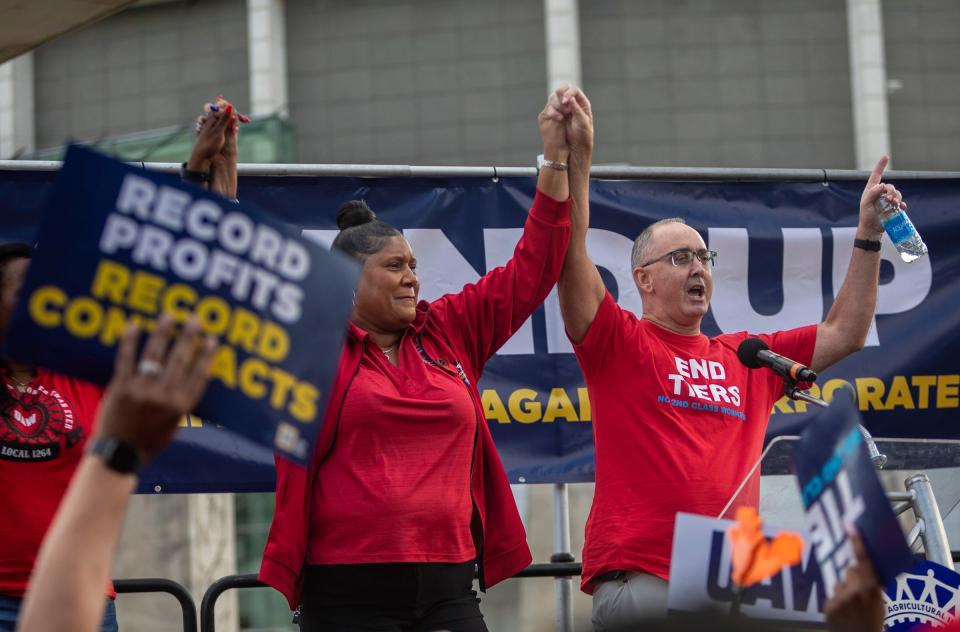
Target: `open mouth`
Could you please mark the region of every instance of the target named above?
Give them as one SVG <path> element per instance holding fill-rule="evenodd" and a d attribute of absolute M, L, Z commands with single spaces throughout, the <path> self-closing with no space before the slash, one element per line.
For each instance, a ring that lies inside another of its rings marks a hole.
<path fill-rule="evenodd" d="M 701 299 L 705 297 L 705 287 L 700 284 L 695 284 L 687 289 L 687 295 L 693 298 Z"/>

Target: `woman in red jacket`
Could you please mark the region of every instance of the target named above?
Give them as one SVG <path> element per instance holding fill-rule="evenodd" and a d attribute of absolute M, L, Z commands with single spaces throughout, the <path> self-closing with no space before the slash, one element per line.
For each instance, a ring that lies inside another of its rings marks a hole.
<path fill-rule="evenodd" d="M 538 118 L 546 163 L 539 176 L 534 202 L 512 260 L 460 291 L 431 302 L 419 302 L 415 254 L 399 230 L 378 220 L 362 202 L 343 205 L 336 219 L 341 230 L 332 247 L 355 257 L 363 265 L 352 318 L 317 449 L 309 469 L 299 468 L 279 458 L 275 515 L 258 577 L 285 594 L 292 609 L 301 604 L 301 630 L 446 630 L 464 632 L 486 630 L 472 583 L 477 568 L 484 589 L 518 572 L 532 561 L 523 527 L 486 422 L 476 385 L 486 362 L 543 301 L 561 273 L 570 232 L 566 162 L 569 152 L 562 113 L 548 103 Z"/>

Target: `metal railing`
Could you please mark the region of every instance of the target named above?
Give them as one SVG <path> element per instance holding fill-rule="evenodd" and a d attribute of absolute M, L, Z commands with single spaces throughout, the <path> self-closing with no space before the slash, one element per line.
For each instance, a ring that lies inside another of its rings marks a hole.
<path fill-rule="evenodd" d="M 237 166 L 240 176 L 303 176 L 390 177 L 534 177 L 538 171 L 536 167 L 383 165 L 375 164 L 319 164 L 243 163 Z M 731 168 L 648 167 L 636 166 L 592 166 L 591 177 L 601 179 L 627 180 L 758 181 L 782 180 L 816 182 L 867 180 L 869 171 L 837 169 Z M 0 171 L 51 171 L 59 169 L 62 163 L 55 161 L 0 160 Z M 960 179 L 960 172 L 892 170 L 885 173 L 886 180 L 927 179 Z M 179 173 L 179 163 L 136 162 L 131 164 L 162 172 Z"/>
<path fill-rule="evenodd" d="M 221 578 L 211 584 L 203 596 L 200 608 L 200 631 L 205 632 L 215 632 L 215 612 L 216 602 L 223 593 L 231 589 L 248 588 L 262 588 L 268 586 L 258 580 L 256 574 L 243 574 L 239 575 L 229 575 Z M 582 571 L 582 564 L 573 562 L 562 563 L 532 564 L 512 577 L 516 578 L 547 577 L 561 578 L 579 576 Z"/>
<path fill-rule="evenodd" d="M 172 595 L 179 603 L 182 613 L 182 628 L 184 632 L 197 632 L 197 613 L 195 604 L 188 590 L 183 586 L 175 581 L 163 578 L 137 578 L 133 579 L 113 579 L 114 590 L 119 594 L 148 593 L 160 592 Z"/>

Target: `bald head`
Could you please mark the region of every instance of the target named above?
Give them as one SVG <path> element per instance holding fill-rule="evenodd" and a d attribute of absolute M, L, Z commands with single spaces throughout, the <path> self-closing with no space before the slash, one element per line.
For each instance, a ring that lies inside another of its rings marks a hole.
<path fill-rule="evenodd" d="M 686 225 L 685 220 L 678 217 L 673 217 L 656 221 L 645 228 L 635 240 L 633 246 L 631 253 L 631 270 L 636 268 L 649 259 L 651 250 L 650 246 L 653 238 L 653 235 L 657 228 L 670 224 Z"/>

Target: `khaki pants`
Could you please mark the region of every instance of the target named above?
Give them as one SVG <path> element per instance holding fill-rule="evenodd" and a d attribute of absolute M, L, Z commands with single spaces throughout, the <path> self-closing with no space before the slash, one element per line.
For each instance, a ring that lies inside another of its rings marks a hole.
<path fill-rule="evenodd" d="M 659 577 L 644 573 L 629 572 L 623 578 L 598 583 L 593 593 L 592 622 L 597 632 L 604 632 L 625 628 L 640 621 L 664 618 L 667 612 L 668 583 Z"/>

